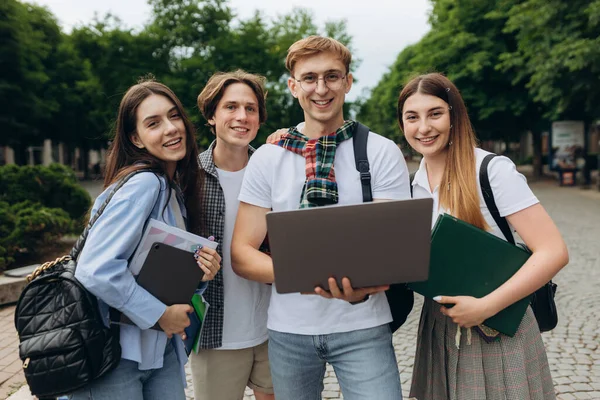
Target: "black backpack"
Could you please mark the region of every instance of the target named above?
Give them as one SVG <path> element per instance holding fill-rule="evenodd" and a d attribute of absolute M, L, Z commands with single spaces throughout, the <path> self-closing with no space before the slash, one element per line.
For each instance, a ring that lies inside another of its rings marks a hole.
<path fill-rule="evenodd" d="M 71 393 L 112 370 L 119 364 L 121 357 L 119 324 L 111 324 L 109 328 L 104 325 L 96 297 L 86 290 L 75 277 L 78 256 L 84 245 L 90 230 L 102 213 L 115 193 L 134 175 L 149 170 L 137 170 L 128 175 L 117 184 L 83 232 L 69 255 L 44 264 L 33 272 L 19 298 L 15 312 L 15 325 L 20 340 L 19 355 L 23 363 L 24 374 L 32 394 L 38 397 L 54 397 Z"/>
<path fill-rule="evenodd" d="M 357 123 L 357 126 L 353 135 L 353 143 L 356 168 L 360 174 L 363 198 L 363 202 L 372 202 L 371 178 L 370 169 L 367 154 L 367 142 L 370 129 L 361 123 Z M 414 293 L 403 283 L 398 284 L 392 284 L 389 289 L 385 292 L 392 316 L 393 320 L 390 324 L 391 331 L 394 332 L 405 322 L 413 307 L 414 301 Z"/>

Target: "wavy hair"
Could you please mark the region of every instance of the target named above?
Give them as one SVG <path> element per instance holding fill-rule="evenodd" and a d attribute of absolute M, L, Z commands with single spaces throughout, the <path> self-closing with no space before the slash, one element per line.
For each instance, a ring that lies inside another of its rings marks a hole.
<path fill-rule="evenodd" d="M 198 232 L 200 221 L 200 190 L 203 176 L 199 169 L 198 160 L 198 149 L 195 137 L 195 128 L 186 113 L 179 99 L 168 86 L 150 79 L 141 81 L 128 89 L 121 101 L 115 125 L 113 140 L 108 152 L 105 173 L 104 188 L 108 187 L 131 172 L 141 169 L 150 169 L 157 173 L 165 176 L 170 184 L 174 183 L 178 184 L 184 194 L 190 230 L 194 232 Z M 164 96 L 174 104 L 184 123 L 186 131 L 186 154 L 184 158 L 177 162 L 176 171 L 172 181 L 166 172 L 166 163 L 151 154 L 145 148 L 141 149 L 134 145 L 131 139 L 137 128 L 137 111 L 141 103 L 151 95 Z"/>

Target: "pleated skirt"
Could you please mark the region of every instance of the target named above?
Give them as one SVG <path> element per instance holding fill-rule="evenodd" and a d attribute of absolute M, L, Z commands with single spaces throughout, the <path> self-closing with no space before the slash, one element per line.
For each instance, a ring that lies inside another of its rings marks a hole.
<path fill-rule="evenodd" d="M 503 335 L 499 339 L 489 344 L 474 331 L 468 336 L 467 329 L 461 328 L 460 345 L 458 349 L 455 342 L 458 326 L 440 312 L 440 305 L 429 299 L 425 299 L 421 315 L 413 375 L 410 396 L 420 400 L 552 400 L 556 398 L 545 349 L 535 317 L 529 306 L 514 338 Z"/>

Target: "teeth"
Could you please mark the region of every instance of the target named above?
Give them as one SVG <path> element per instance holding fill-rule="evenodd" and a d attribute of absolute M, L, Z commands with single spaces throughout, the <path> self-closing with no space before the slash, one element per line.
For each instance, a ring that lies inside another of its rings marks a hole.
<path fill-rule="evenodd" d="M 173 140 L 164 144 L 164 146 L 169 146 L 179 143 L 181 140 L 181 138 L 180 138 Z"/>
<path fill-rule="evenodd" d="M 325 105 L 329 103 L 329 100 L 321 101 L 319 101 L 315 100 L 314 102 L 319 105 Z"/>
<path fill-rule="evenodd" d="M 430 142 L 434 140 L 437 136 L 435 137 L 424 138 L 418 139 L 422 142 Z"/>
<path fill-rule="evenodd" d="M 239 128 L 235 127 L 237 128 L 232 128 L 233 130 L 241 132 L 246 132 L 249 130 L 246 128 Z"/>

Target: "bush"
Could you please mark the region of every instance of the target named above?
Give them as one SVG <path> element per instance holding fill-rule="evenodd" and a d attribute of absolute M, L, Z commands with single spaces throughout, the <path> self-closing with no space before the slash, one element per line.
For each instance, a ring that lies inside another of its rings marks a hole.
<path fill-rule="evenodd" d="M 82 226 L 91 203 L 91 197 L 78 183 L 73 171 L 67 167 L 58 164 L 54 164 L 48 167 L 40 166 L 20 166 L 12 165 L 0 166 L 0 271 L 5 269 L 22 254 L 35 254 L 37 250 L 54 242 L 64 234 L 76 231 Z"/>
<path fill-rule="evenodd" d="M 60 208 L 66 211 L 73 220 L 83 219 L 90 206 L 91 199 L 88 193 L 80 186 L 74 173 L 70 168 L 59 164 L 53 164 L 48 167 L 38 165 L 34 166 L 20 166 L 12 165 L 0 166 L 0 201 L 4 201 L 10 204 L 15 204 L 27 200 L 38 203 L 49 208 Z"/>
<path fill-rule="evenodd" d="M 73 230 L 73 221 L 65 210 L 57 208 L 49 208 L 30 201 L 25 201 L 10 206 L 5 202 L 0 202 L 0 219 L 2 234 L 0 238 L 0 270 L 4 269 L 13 262 L 22 253 L 35 254 L 38 249 L 54 242 L 65 233 Z"/>

